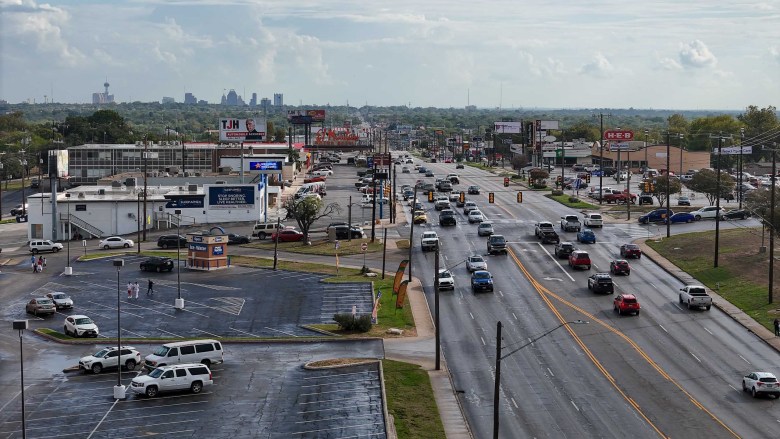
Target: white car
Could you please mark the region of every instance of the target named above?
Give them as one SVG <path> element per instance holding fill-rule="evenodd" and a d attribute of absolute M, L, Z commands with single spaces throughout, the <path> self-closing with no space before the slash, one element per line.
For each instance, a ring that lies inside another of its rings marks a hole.
<path fill-rule="evenodd" d="M 83 357 L 79 360 L 79 368 L 97 374 L 108 368 L 115 368 L 120 365 L 124 366 L 127 370 L 134 370 L 137 365 L 141 363 L 141 353 L 133 347 L 129 346 L 122 346 L 121 351 L 121 355 L 117 355 L 117 346 L 112 346 L 103 348 L 94 354 Z"/>
<path fill-rule="evenodd" d="M 449 289 L 454 290 L 455 288 L 455 284 L 454 279 L 452 275 L 449 270 L 444 269 L 440 269 L 438 274 L 438 278 L 439 288 L 441 290 L 445 289 Z"/>
<path fill-rule="evenodd" d="M 333 174 L 333 171 L 328 169 L 322 169 L 315 171 L 311 172 L 311 176 L 329 176 Z"/>
<path fill-rule="evenodd" d="M 470 210 L 468 214 L 468 222 L 471 223 L 480 223 L 484 221 L 485 219 L 482 213 L 478 210 Z"/>
<path fill-rule="evenodd" d="M 193 364 L 182 364 L 159 367 L 153 370 L 147 375 L 141 375 L 133 378 L 130 386 L 130 390 L 139 394 L 144 394 L 148 397 L 154 397 L 160 392 L 183 390 L 189 389 L 192 393 L 200 393 L 204 387 L 213 385 L 212 374 L 208 366 L 204 364 Z"/>
<path fill-rule="evenodd" d="M 493 234 L 494 234 L 494 229 L 492 223 L 487 222 L 483 222 L 479 224 L 478 229 L 478 236 L 489 236 Z"/>
<path fill-rule="evenodd" d="M 487 270 L 487 264 L 483 256 L 479 255 L 471 255 L 466 260 L 467 271 L 471 272 L 479 270 Z"/>
<path fill-rule="evenodd" d="M 121 237 L 115 236 L 104 239 L 99 242 L 98 247 L 103 249 L 118 248 L 129 248 L 134 246 L 134 241 L 129 239 L 125 239 Z"/>
<path fill-rule="evenodd" d="M 708 219 L 715 219 L 716 215 L 721 217 L 725 212 L 725 208 L 720 208 L 719 214 L 717 206 L 706 206 L 695 211 L 691 212 L 695 220 Z"/>
<path fill-rule="evenodd" d="M 777 399 L 780 398 L 780 384 L 774 374 L 767 372 L 753 372 L 743 377 L 742 382 L 742 390 L 746 392 L 750 392 L 754 398 L 761 394 L 768 394 L 773 396 Z"/>
<path fill-rule="evenodd" d="M 47 293 L 46 297 L 50 298 L 54 303 L 57 310 L 64 309 L 72 309 L 74 304 L 71 298 L 67 294 L 60 292 Z"/>
<path fill-rule="evenodd" d="M 64 322 L 64 331 L 66 335 L 70 335 L 74 337 L 97 337 L 99 334 L 98 326 L 88 317 L 84 315 L 71 315 L 66 318 Z"/>
<path fill-rule="evenodd" d="M 405 166 L 403 166 L 401 172 L 404 173 L 410 173 L 410 171 L 409 167 Z"/>
<path fill-rule="evenodd" d="M 588 213 L 584 215 L 584 221 L 583 219 L 584 226 L 592 228 L 603 228 L 603 219 L 600 213 Z"/>
<path fill-rule="evenodd" d="M 464 214 L 468 214 L 471 210 L 475 210 L 478 209 L 478 208 L 475 202 L 471 201 L 466 201 L 463 210 Z"/>

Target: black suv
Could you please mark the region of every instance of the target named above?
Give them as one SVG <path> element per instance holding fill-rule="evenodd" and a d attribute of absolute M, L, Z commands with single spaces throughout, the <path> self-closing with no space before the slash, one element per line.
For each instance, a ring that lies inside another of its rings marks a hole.
<path fill-rule="evenodd" d="M 496 235 L 494 234 L 489 237 L 487 241 L 487 250 L 488 254 L 501 253 L 507 254 L 506 242 L 506 238 L 502 235 Z"/>
<path fill-rule="evenodd" d="M 228 236 L 228 243 L 229 245 L 234 244 L 248 244 L 250 243 L 250 239 L 248 236 L 235 234 L 236 233 L 230 233 L 226 236 Z"/>
<path fill-rule="evenodd" d="M 453 226 L 458 225 L 453 210 L 449 209 L 443 209 L 440 213 L 439 218 L 439 222 L 440 226 Z"/>
<path fill-rule="evenodd" d="M 614 286 L 613 281 L 610 275 L 606 273 L 598 273 L 591 275 L 588 279 L 588 289 L 596 293 L 614 293 Z"/>
<path fill-rule="evenodd" d="M 170 272 L 174 269 L 174 264 L 171 258 L 165 257 L 151 257 L 140 263 L 140 269 L 143 271 L 154 271 L 159 272 L 166 271 Z"/>
<path fill-rule="evenodd" d="M 574 244 L 570 242 L 560 242 L 555 246 L 554 253 L 557 258 L 567 258 L 572 252 L 575 248 Z"/>
<path fill-rule="evenodd" d="M 363 237 L 363 232 L 360 228 L 356 227 L 350 227 L 344 224 L 332 226 L 335 231 L 335 239 L 359 239 Z"/>
<path fill-rule="evenodd" d="M 177 245 L 182 248 L 186 248 L 187 244 L 186 237 L 179 235 L 163 235 L 158 238 L 157 246 L 164 249 L 171 248 L 177 248 Z"/>

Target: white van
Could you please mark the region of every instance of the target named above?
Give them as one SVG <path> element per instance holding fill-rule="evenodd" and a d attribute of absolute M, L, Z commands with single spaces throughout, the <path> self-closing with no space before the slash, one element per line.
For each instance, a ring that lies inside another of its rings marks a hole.
<path fill-rule="evenodd" d="M 162 345 L 151 354 L 146 356 L 144 367 L 151 370 L 161 366 L 167 365 L 187 363 L 200 363 L 208 366 L 214 364 L 223 362 L 223 349 L 221 343 L 215 340 L 190 340 L 192 341 L 175 342 Z"/>
<path fill-rule="evenodd" d="M 313 183 L 307 183 L 302 185 L 298 190 L 295 195 L 295 199 L 301 198 L 306 195 L 311 193 L 315 193 L 323 197 L 326 193 L 326 186 L 324 182 L 315 182 Z"/>
<path fill-rule="evenodd" d="M 643 178 L 646 179 L 653 179 L 659 176 L 660 174 L 658 170 L 649 168 L 644 171 Z"/>

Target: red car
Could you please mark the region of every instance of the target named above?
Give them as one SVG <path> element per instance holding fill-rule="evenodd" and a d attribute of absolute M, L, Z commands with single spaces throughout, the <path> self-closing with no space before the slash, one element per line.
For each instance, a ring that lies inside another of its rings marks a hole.
<path fill-rule="evenodd" d="M 630 258 L 628 257 L 640 259 L 642 254 L 641 248 L 636 244 L 623 244 L 620 248 L 620 254 L 622 258 Z"/>
<path fill-rule="evenodd" d="M 625 313 L 636 313 L 638 316 L 640 312 L 640 306 L 637 299 L 635 295 L 631 294 L 618 294 L 614 299 L 613 303 L 613 307 L 614 311 L 621 315 Z"/>
<path fill-rule="evenodd" d="M 615 259 L 610 262 L 610 272 L 613 274 L 621 274 L 630 275 L 631 268 L 628 262 L 624 259 Z"/>
<path fill-rule="evenodd" d="M 325 182 L 327 178 L 326 176 L 314 176 L 316 177 L 312 177 L 304 179 L 304 184 L 318 182 Z"/>
<path fill-rule="evenodd" d="M 586 251 L 574 250 L 569 256 L 568 263 L 570 267 L 575 268 L 582 267 L 588 270 L 592 269 L 591 268 L 591 261 L 589 255 Z"/>
<path fill-rule="evenodd" d="M 303 241 L 304 234 L 296 230 L 287 229 L 276 232 L 271 235 L 271 240 L 274 241 L 277 239 L 277 232 L 279 237 L 278 238 L 279 242 L 294 242 Z"/>

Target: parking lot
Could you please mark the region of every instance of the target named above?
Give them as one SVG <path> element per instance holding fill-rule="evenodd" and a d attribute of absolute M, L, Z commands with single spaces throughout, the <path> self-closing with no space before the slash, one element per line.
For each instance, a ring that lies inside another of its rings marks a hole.
<path fill-rule="evenodd" d="M 3 317 L 9 320 L 30 318 L 31 328 L 47 327 L 59 331 L 63 331 L 63 320 L 67 315 L 84 314 L 93 319 L 100 329 L 100 337 L 116 338 L 117 293 L 120 299 L 122 336 L 137 338 L 239 337 L 257 338 L 268 337 L 295 337 L 319 335 L 301 325 L 333 322 L 334 313 L 351 313 L 353 304 L 359 313 L 370 313 L 372 304 L 371 283 L 324 283 L 322 275 L 233 266 L 224 270 L 209 273 L 181 269 L 181 295 L 185 302 L 185 310 L 176 310 L 173 305 L 179 289 L 176 270 L 170 273 L 150 273 L 138 271 L 138 263 L 145 257 L 132 255 L 124 258 L 126 265 L 119 273 L 119 291 L 117 291 L 117 272 L 111 264 L 112 258 L 78 263 L 74 269 L 76 276 L 61 276 L 24 296 L 4 310 Z M 24 304 L 34 297 L 41 297 L 53 291 L 66 292 L 75 302 L 74 310 L 60 310 L 54 316 L 37 318 L 25 314 Z M 127 299 L 127 281 L 137 281 L 141 287 L 139 298 Z M 155 294 L 146 296 L 147 279 L 153 279 Z"/>
<path fill-rule="evenodd" d="M 27 438 L 61 438 L 193 437 L 226 438 L 260 437 L 271 438 L 344 438 L 349 437 L 386 438 L 381 382 L 377 363 L 332 369 L 307 370 L 302 367 L 306 362 L 339 357 L 382 358 L 382 341 L 351 341 L 338 343 L 258 344 L 225 345 L 225 363 L 212 366 L 214 384 L 196 395 L 188 392 L 166 393 L 152 399 L 128 392 L 127 399 L 113 400 L 113 387 L 117 382 L 117 371 L 94 375 L 81 372 L 53 373 L 49 379 L 40 378 L 26 381 L 25 400 Z M 0 437 L 21 438 L 20 395 L 10 390 L 19 385 L 11 382 L 12 374 L 4 374 L 2 386 L 6 391 L 0 398 Z M 78 356 L 91 352 L 90 347 L 72 346 L 74 364 Z M 128 385 L 140 368 L 135 371 L 122 371 L 121 384 Z"/>

